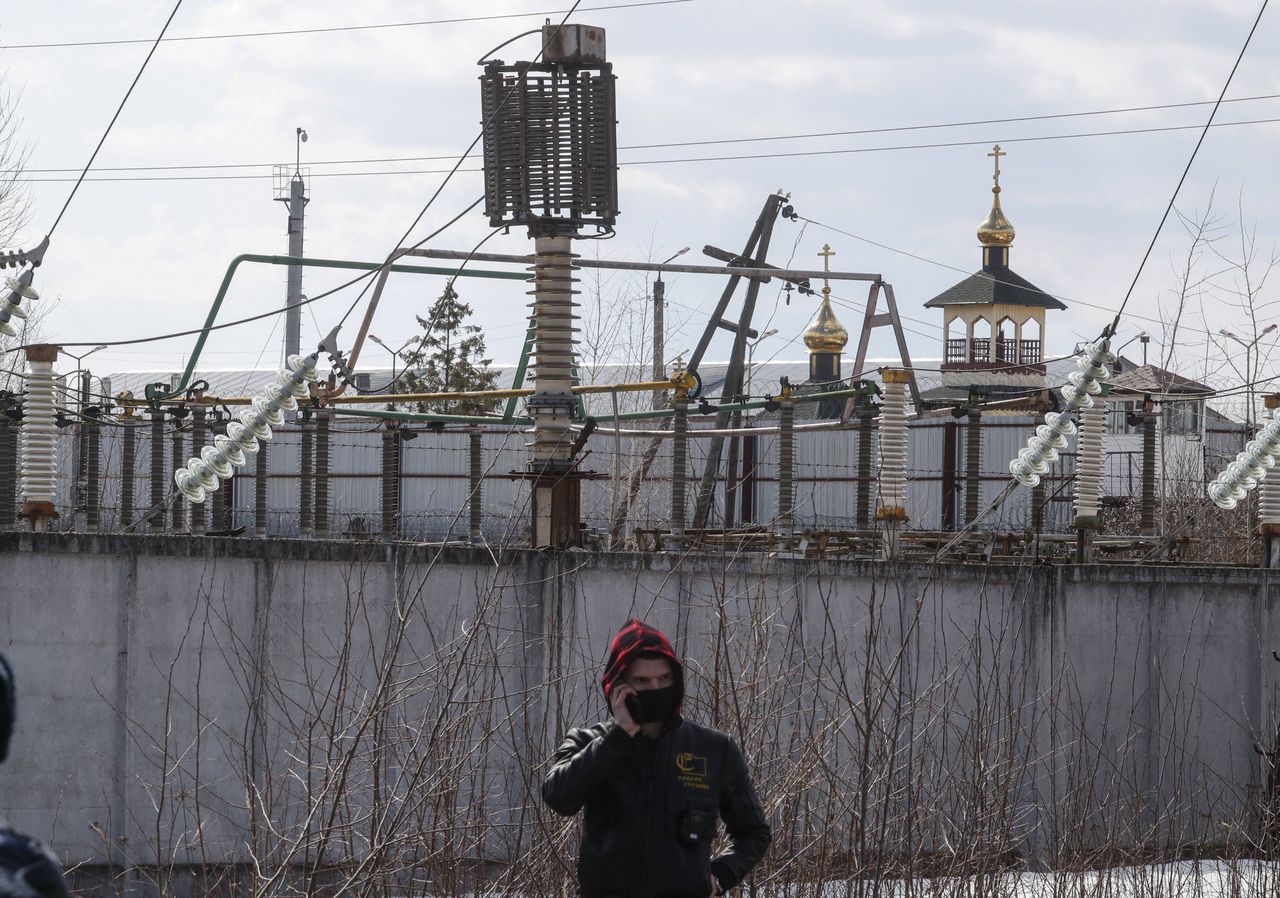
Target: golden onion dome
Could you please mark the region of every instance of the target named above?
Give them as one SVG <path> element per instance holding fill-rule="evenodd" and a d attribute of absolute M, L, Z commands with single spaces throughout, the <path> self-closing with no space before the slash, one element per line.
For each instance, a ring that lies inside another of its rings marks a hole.
<path fill-rule="evenodd" d="M 1008 246 L 1013 242 L 1016 231 L 1002 211 L 1000 200 L 1001 187 L 999 182 L 1000 174 L 999 159 L 1006 154 L 997 143 L 987 155 L 994 159 L 993 192 L 992 209 L 977 230 L 978 238 L 982 246 Z"/>
<path fill-rule="evenodd" d="M 993 189 L 993 203 L 991 211 L 979 227 L 977 231 L 978 239 L 983 246 L 1009 246 L 1013 241 L 1016 233 L 1014 227 L 1004 214 L 1000 206 L 999 193 L 999 187 Z"/>
<path fill-rule="evenodd" d="M 824 296 L 822 303 L 804 331 L 803 339 L 806 346 L 811 352 L 840 353 L 848 342 L 849 336 L 847 331 L 837 318 L 832 308 L 828 294 Z"/>

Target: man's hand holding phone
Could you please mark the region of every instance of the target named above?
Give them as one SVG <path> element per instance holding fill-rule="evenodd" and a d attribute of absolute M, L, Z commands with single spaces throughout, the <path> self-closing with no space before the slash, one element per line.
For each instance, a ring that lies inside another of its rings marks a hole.
<path fill-rule="evenodd" d="M 641 729 L 632 716 L 627 700 L 635 694 L 634 688 L 625 683 L 620 683 L 612 690 L 610 703 L 612 715 L 615 721 L 629 736 L 634 737 Z"/>

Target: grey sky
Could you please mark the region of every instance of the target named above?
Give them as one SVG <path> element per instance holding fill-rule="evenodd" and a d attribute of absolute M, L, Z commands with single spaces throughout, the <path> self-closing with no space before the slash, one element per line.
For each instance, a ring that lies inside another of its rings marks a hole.
<path fill-rule="evenodd" d="M 233 255 L 285 252 L 285 210 L 272 200 L 271 163 L 292 160 L 296 125 L 311 133 L 302 155 L 312 171 L 306 254 L 374 260 L 384 257 L 443 177 L 439 174 L 327 175 L 448 168 L 447 160 L 323 165 L 328 160 L 447 156 L 465 149 L 479 125 L 476 59 L 499 42 L 542 21 L 531 17 L 307 35 L 167 42 L 160 47 L 89 177 L 199 176 L 206 179 L 86 182 L 57 234 L 35 286 L 57 306 L 45 325 L 50 341 L 123 339 L 198 327 Z M 1214 99 L 1258 9 L 1250 2 L 835 2 L 692 2 L 592 12 L 604 0 L 585 0 L 574 20 L 605 26 L 618 84 L 620 146 L 795 135 L 1076 112 Z M 612 259 L 664 258 L 683 245 L 741 246 L 767 193 L 782 187 L 802 215 L 968 273 L 979 266 L 974 229 L 990 207 L 990 143 L 1003 143 L 1004 209 L 1018 230 L 1011 265 L 1071 307 L 1048 317 L 1049 353 L 1096 334 L 1121 299 L 1196 138 L 1197 130 L 1033 141 L 1029 137 L 1202 124 L 1210 107 L 938 129 L 621 151 L 621 209 L 616 240 L 582 247 Z M 19 93 L 32 170 L 82 166 L 149 47 L 122 45 L 0 50 L 4 88 Z M 276 4 L 187 0 L 171 27 L 171 36 L 374 24 L 568 9 L 569 3 L 514 0 Z M 1216 184 L 1218 210 L 1233 216 L 1239 196 L 1265 256 L 1272 248 L 1280 188 L 1274 169 L 1277 123 L 1218 128 L 1209 134 L 1179 202 L 1186 212 L 1203 209 Z M 880 272 L 895 285 L 917 357 L 938 357 L 940 317 L 921 304 L 964 275 L 821 227 L 779 222 L 770 261 L 817 267 L 821 244 L 831 242 L 837 268 Z M 0 45 L 154 37 L 172 7 L 171 0 L 12 3 L 0 28 Z M 520 285 L 460 284 L 499 362 L 518 353 L 527 299 Z M 266 321 L 213 336 L 203 363 L 212 367 L 245 367 L 279 360 L 281 329 Z M 373 330 L 394 346 L 417 331 L 412 319 L 442 290 L 441 278 L 395 278 Z M 1228 96 L 1280 95 L 1280 18 L 1265 17 Z M 1183 366 L 1221 376 L 1224 360 L 1202 331 L 1253 327 L 1217 293 L 1184 331 Z M 691 345 L 720 288 L 715 278 L 668 277 L 669 319 L 685 328 L 669 338 L 670 354 Z M 780 330 L 757 349 L 757 358 L 802 358 L 798 336 L 815 304 L 797 296 L 787 308 L 772 285 L 762 292 L 760 325 Z M 1188 239 L 1172 220 L 1129 306 L 1136 315 L 1158 317 Z M 646 286 L 638 277 L 586 284 L 587 327 L 617 316 L 640 333 Z M 224 315 L 238 317 L 283 304 L 285 271 L 258 268 L 238 276 Z M 193 338 L 99 352 L 93 369 L 173 368 L 184 359 Z M 30 244 L 49 228 L 75 174 L 33 171 Z M 455 177 L 410 239 L 420 239 L 481 194 L 480 174 L 464 170 Z M 349 292 L 316 304 L 303 318 L 305 343 L 333 325 L 355 295 Z M 466 250 L 487 232 L 478 210 L 432 244 Z M 1280 99 L 1224 105 L 1221 122 L 1280 118 Z M 943 144 L 971 145 L 735 160 L 671 162 L 678 159 Z M 108 167 L 247 164 L 247 168 L 111 172 Z M 515 232 L 489 240 L 486 250 L 527 252 L 528 240 Z M 314 296 L 342 278 L 308 271 L 304 290 Z M 537 40 L 527 38 L 499 54 L 509 61 L 534 55 Z M 1121 327 L 1122 338 L 1160 325 L 1133 316 Z M 634 338 L 614 339 L 614 360 L 636 353 Z M 841 299 L 860 308 L 865 288 L 839 286 Z M 856 332 L 860 315 L 845 304 L 837 313 Z"/>

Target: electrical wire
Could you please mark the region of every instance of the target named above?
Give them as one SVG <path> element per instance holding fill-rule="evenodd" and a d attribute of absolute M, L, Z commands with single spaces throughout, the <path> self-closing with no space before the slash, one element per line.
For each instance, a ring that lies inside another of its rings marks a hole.
<path fill-rule="evenodd" d="M 514 93 L 514 87 L 508 90 L 486 120 L 482 124 L 479 131 L 429 198 L 427 202 L 396 243 L 395 248 L 387 257 L 383 265 L 368 275 L 379 274 L 398 258 L 419 247 L 432 237 L 440 233 L 473 207 L 475 203 L 433 234 L 404 249 L 402 245 L 425 215 L 460 168 L 468 155 L 483 138 L 485 131 L 500 113 Z M 575 0 L 557 27 L 553 35 L 547 37 L 533 60 L 535 64 L 541 60 L 550 42 L 561 30 L 580 5 L 581 0 Z M 367 285 L 339 321 L 339 327 L 343 324 L 358 305 L 369 285 Z"/>
<path fill-rule="evenodd" d="M 1269 0 L 1263 0 L 1260 9 L 1225 82 L 1217 101 L 1214 105 L 1180 177 L 1128 289 L 1109 329 L 1104 332 L 1104 336 L 1114 335 L 1119 326 L 1120 320 L 1171 211 L 1190 170 L 1218 111 L 1267 7 Z"/>
<path fill-rule="evenodd" d="M 101 344 L 107 347 L 142 344 L 220 330 L 276 316 L 293 308 L 308 305 L 326 298 L 378 273 L 382 269 L 374 269 L 357 276 L 323 293 L 266 312 L 227 322 L 194 329 L 147 337 L 112 341 L 91 340 L 87 341 L 59 341 L 59 347 L 75 347 Z M 484 197 L 480 197 L 442 227 L 425 238 L 420 243 L 424 243 L 438 235 L 482 202 Z M 24 350 L 29 347 L 25 344 L 14 347 L 12 351 Z"/>
<path fill-rule="evenodd" d="M 555 15 L 560 14 L 564 10 L 549 10 L 442 19 L 350 26 L 339 26 L 298 29 L 182 36 L 168 38 L 166 42 L 183 42 L 217 40 L 365 31 L 396 28 L 454 24 Z M 0 45 L 0 50 L 45 49 L 124 45 L 146 43 L 148 39 L 113 39 L 107 40 L 53 42 Z M 596 6 L 587 8 L 583 12 L 619 10 L 694 2 L 696 0 L 646 0 L 642 2 Z"/>
<path fill-rule="evenodd" d="M 182 4 L 183 0 L 177 0 L 174 7 L 120 103 L 116 111 L 72 189 L 48 232 L 48 236 L 52 236 L 96 158 L 151 59 Z"/>
<path fill-rule="evenodd" d="M 454 283 L 465 267 L 484 244 L 495 235 L 503 231 L 505 226 L 493 229 L 474 246 L 460 264 L 454 275 L 450 276 L 446 283 L 446 290 L 451 289 Z M 412 372 L 408 358 L 405 357 L 406 365 L 403 371 L 377 390 L 362 391 L 357 389 L 357 393 L 364 394 L 384 394 Z M 419 349 L 422 345 L 422 341 L 434 330 L 436 321 L 434 315 L 426 324 L 423 334 L 417 338 Z"/>
<path fill-rule="evenodd" d="M 470 151 L 483 137 L 487 120 L 465 152 L 436 189 L 397 243 L 397 247 L 378 268 L 365 272 L 326 292 L 289 305 L 283 308 L 233 321 L 192 330 L 151 337 L 117 341 L 103 342 L 107 346 L 133 345 L 208 332 L 247 323 L 280 314 L 296 306 L 308 305 L 379 274 L 398 259 L 432 239 L 454 224 L 483 201 L 484 197 L 479 197 L 441 227 L 409 247 L 402 247 L 404 241 L 432 206 Z M 339 321 L 340 325 L 346 321 L 372 282 L 369 282 Z M 59 344 L 63 346 L 95 345 L 101 341 L 66 341 Z M 562 28 L 582 1 L 576 0 L 557 28 Z M 490 116 L 490 120 L 499 113 L 511 95 L 510 90 Z M 550 39 L 549 37 L 536 56 L 535 61 L 541 58 Z"/>
<path fill-rule="evenodd" d="M 987 138 L 974 140 L 804 151 L 619 161 L 618 166 L 623 167 L 710 162 L 743 161 L 905 151 L 910 150 L 941 149 L 1010 144 L 1196 130 L 1205 126 L 1196 124 L 1022 137 Z M 261 180 L 275 176 L 267 174 L 235 174 L 231 175 L 154 176 L 90 178 L 89 181 L 103 183 L 185 181 Z M 482 168 L 455 168 L 449 169 L 416 169 L 357 172 L 311 172 L 311 178 L 331 178 L 447 174 L 482 172 Z M 1216 123 L 1210 127 L 1216 128 L 1279 123 L 1280 117 Z M 32 178 L 27 180 L 33 183 L 56 183 L 71 180 L 64 178 Z M 476 157 L 465 154 L 462 159 Z M 474 148 L 474 141 L 467 152 Z"/>
<path fill-rule="evenodd" d="M 1214 100 L 1200 101 L 1003 118 L 902 126 L 893 126 L 841 131 L 714 139 L 620 146 L 618 150 L 631 150 L 779 141 L 904 132 L 1015 123 L 1185 108 L 1211 105 Z M 234 169 L 239 168 L 263 168 L 273 166 L 271 162 L 224 163 L 148 165 L 100 167 L 96 171 L 107 172 Z M 447 155 L 324 160 L 312 162 L 311 166 L 381 164 L 451 160 L 456 158 L 456 153 Z M 1227 99 L 1222 103 L 1238 103 L 1280 99 L 1280 93 Z M 75 168 L 24 168 L 25 174 L 51 174 L 80 171 Z M 476 153 L 467 158 L 480 158 Z"/>
<path fill-rule="evenodd" d="M 967 269 L 892 246 L 817 220 L 797 214 L 796 219 L 814 224 L 831 231 L 893 253 L 938 267 L 966 275 L 976 274 Z M 1045 291 L 1041 291 L 1045 295 L 1071 305 L 1081 306 L 1112 314 L 1114 308 Z M 1162 319 L 1130 312 L 1127 317 L 1158 325 L 1167 324 Z M 1188 325 L 1181 325 L 1180 330 L 1196 334 L 1212 336 L 1213 332 Z M 996 283 L 1021 287 L 1022 285 L 1002 280 L 983 272 L 976 272 Z M 907 319 L 922 323 L 918 319 Z"/>

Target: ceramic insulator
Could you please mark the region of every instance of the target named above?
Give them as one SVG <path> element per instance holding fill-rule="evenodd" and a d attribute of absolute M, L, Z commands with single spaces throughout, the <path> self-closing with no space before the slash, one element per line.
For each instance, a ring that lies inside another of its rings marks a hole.
<path fill-rule="evenodd" d="M 1076 470 L 1075 497 L 1075 517 L 1080 518 L 1096 518 L 1099 513 L 1099 508 L 1104 457 L 1103 450 L 1103 435 L 1106 425 L 1107 408 L 1105 403 L 1100 402 L 1080 412 L 1081 421 Z"/>
<path fill-rule="evenodd" d="M 56 398 L 56 385 L 52 362 L 31 360 L 28 368 L 20 434 L 21 442 L 20 457 L 23 502 L 53 503 L 55 498 L 57 457 Z"/>
<path fill-rule="evenodd" d="M 1075 426 L 1064 413 L 1047 413 L 1045 422 L 1028 441 L 1027 445 L 1009 464 L 1010 473 L 1019 482 L 1030 487 L 1038 486 L 1049 465 L 1058 460 L 1058 450 L 1069 436 L 1075 433 Z M 1077 360 L 1078 371 L 1068 377 L 1069 383 L 1061 388 L 1061 394 L 1069 408 L 1087 411 L 1097 408 L 1105 413 L 1105 404 L 1092 399 L 1103 391 L 1099 380 L 1110 376 L 1108 365 L 1110 358 L 1105 341 L 1086 345 Z"/>
<path fill-rule="evenodd" d="M 884 373 L 884 391 L 881 401 L 881 413 L 878 419 L 880 458 L 878 519 L 906 520 L 906 471 L 908 440 L 907 429 L 907 372 L 889 370 Z"/>
<path fill-rule="evenodd" d="M 1277 409 L 1255 438 L 1248 443 L 1245 448 L 1208 487 L 1207 494 L 1214 504 L 1225 510 L 1233 509 L 1244 496 L 1266 478 L 1267 470 L 1275 464 L 1277 452 L 1280 448 L 1280 409 Z"/>
<path fill-rule="evenodd" d="M 526 402 L 530 416 L 534 421 L 533 459 L 536 464 L 567 462 L 572 444 L 571 420 L 574 401 L 571 391 L 574 360 L 575 307 L 573 286 L 576 282 L 570 238 L 566 236 L 544 236 L 536 238 L 532 282 L 534 342 L 533 378 L 536 392 Z"/>
<path fill-rule="evenodd" d="M 228 424 L 226 436 L 218 435 L 212 447 L 206 447 L 201 458 L 189 458 L 188 465 L 175 471 L 174 480 L 179 489 L 193 503 L 203 503 L 209 493 L 217 489 L 221 479 L 228 479 L 236 467 L 246 464 L 245 454 L 257 452 L 257 439 L 250 432 L 256 430 L 261 439 L 270 439 L 272 425 L 282 423 L 279 410 L 290 405 L 296 408 L 295 398 L 305 394 L 304 382 L 317 382 L 318 355 L 313 353 L 305 357 L 289 356 L 274 385 L 254 397 L 251 408 L 241 412 L 241 421 Z"/>
<path fill-rule="evenodd" d="M 1280 477 L 1273 473 L 1261 480 L 1259 498 L 1259 522 L 1266 528 L 1274 528 L 1280 525 Z"/>

